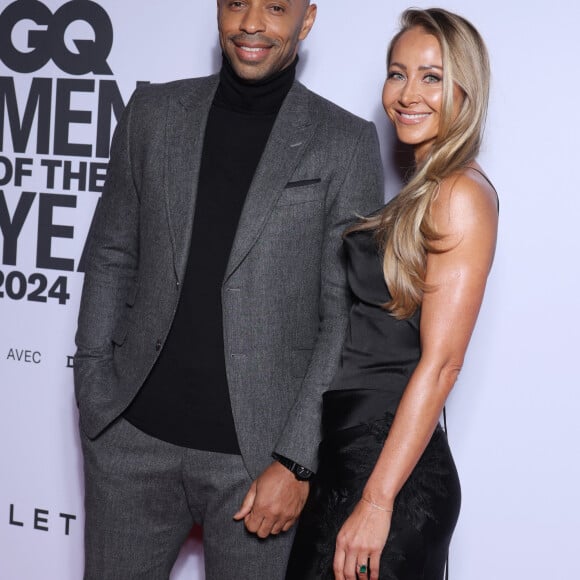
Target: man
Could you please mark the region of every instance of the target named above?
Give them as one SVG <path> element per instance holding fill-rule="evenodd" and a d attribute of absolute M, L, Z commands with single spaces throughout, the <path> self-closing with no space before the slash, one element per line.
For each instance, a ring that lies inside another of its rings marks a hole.
<path fill-rule="evenodd" d="M 341 252 L 341 234 L 356 215 L 376 208 L 383 198 L 380 159 L 374 126 L 319 98 L 294 80 L 298 44 L 310 33 L 317 9 L 306 0 L 218 0 L 218 27 L 224 58 L 220 75 L 139 89 L 133 96 L 115 132 L 106 186 L 91 229 L 89 259 L 79 318 L 75 378 L 85 464 L 86 498 L 86 579 L 166 579 L 192 524 L 202 524 L 207 579 L 283 578 L 292 536 L 290 530 L 305 503 L 319 440 L 321 396 L 336 369 L 346 328 L 348 298 Z"/>

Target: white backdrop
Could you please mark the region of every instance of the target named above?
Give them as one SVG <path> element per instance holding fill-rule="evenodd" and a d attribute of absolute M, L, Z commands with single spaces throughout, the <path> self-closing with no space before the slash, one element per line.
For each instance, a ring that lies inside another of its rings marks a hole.
<path fill-rule="evenodd" d="M 82 281 L 79 263 L 101 182 L 106 153 L 100 150 L 117 118 L 107 119 L 107 95 L 118 95 L 125 103 L 139 80 L 157 82 L 213 72 L 219 65 L 214 0 L 102 0 L 103 14 L 89 12 L 87 1 L 80 21 L 64 1 L 0 0 L 0 363 L 0 579 L 5 580 L 79 580 L 82 573 L 82 482 L 70 359 L 74 351 L 74 331 Z M 487 295 L 463 372 L 449 402 L 449 435 L 463 483 L 463 509 L 452 546 L 450 573 L 451 580 L 568 580 L 580 577 L 576 547 L 580 480 L 577 444 L 580 440 L 577 353 L 580 337 L 578 198 L 580 108 L 578 104 L 579 6 L 575 0 L 511 2 L 468 0 L 442 0 L 440 5 L 469 17 L 484 35 L 490 49 L 493 71 L 492 97 L 486 140 L 480 161 L 496 185 L 501 197 L 500 237 Z M 398 189 L 392 165 L 392 137 L 380 105 L 386 45 L 397 27 L 397 16 L 408 4 L 399 0 L 319 0 L 318 22 L 301 51 L 300 79 L 314 90 L 377 124 L 381 138 L 389 195 Z M 203 580 L 201 547 L 194 537 L 186 545 L 172 575 L 172 580 Z M 74 70 L 83 59 L 73 54 L 90 50 L 92 70 Z M 46 37 L 50 30 L 53 44 L 35 51 L 35 43 Z M 107 19 L 112 22 L 112 47 L 107 46 Z M 416 0 L 413 5 L 427 7 L 433 3 Z"/>

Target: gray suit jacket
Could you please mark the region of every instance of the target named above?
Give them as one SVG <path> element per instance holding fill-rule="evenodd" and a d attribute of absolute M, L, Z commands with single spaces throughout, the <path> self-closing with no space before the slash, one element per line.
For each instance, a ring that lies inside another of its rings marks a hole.
<path fill-rule="evenodd" d="M 270 463 L 273 450 L 314 470 L 319 440 L 321 397 L 337 368 L 347 324 L 349 300 L 342 254 L 341 234 L 357 214 L 365 214 L 382 204 L 382 171 L 375 127 L 325 100 L 295 82 L 283 104 L 246 198 L 222 287 L 223 319 L 226 367 L 235 426 L 246 467 L 253 478 Z M 124 411 L 141 387 L 162 349 L 174 316 L 187 263 L 206 120 L 218 82 L 217 76 L 138 88 L 129 103 L 115 133 L 106 185 L 91 229 L 87 267 L 76 339 L 75 386 L 82 430 L 93 439 Z"/>

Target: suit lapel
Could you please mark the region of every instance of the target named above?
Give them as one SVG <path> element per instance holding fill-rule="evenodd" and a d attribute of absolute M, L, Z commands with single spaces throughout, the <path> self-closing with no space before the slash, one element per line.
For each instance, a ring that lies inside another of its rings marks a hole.
<path fill-rule="evenodd" d="M 299 83 L 295 82 L 284 101 L 273 127 L 267 144 L 258 166 L 244 204 L 225 275 L 224 281 L 236 270 L 259 237 L 273 208 L 293 173 L 304 151 L 314 132 L 315 126 L 311 119 L 308 104 L 308 90 Z"/>
<path fill-rule="evenodd" d="M 205 130 L 209 112 L 219 80 L 218 75 L 199 80 L 188 94 L 177 97 L 170 97 L 166 126 L 166 163 L 165 167 L 166 183 L 166 209 L 174 257 L 174 268 L 178 280 L 182 282 L 185 272 L 191 237 Z"/>

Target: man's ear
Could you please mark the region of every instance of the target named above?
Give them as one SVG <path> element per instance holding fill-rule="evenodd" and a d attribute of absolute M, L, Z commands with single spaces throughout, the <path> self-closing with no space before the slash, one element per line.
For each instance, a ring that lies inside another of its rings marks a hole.
<path fill-rule="evenodd" d="M 317 12 L 317 4 L 311 4 L 307 7 L 302 26 L 299 36 L 299 40 L 304 40 L 308 35 L 314 24 L 316 18 Z"/>

